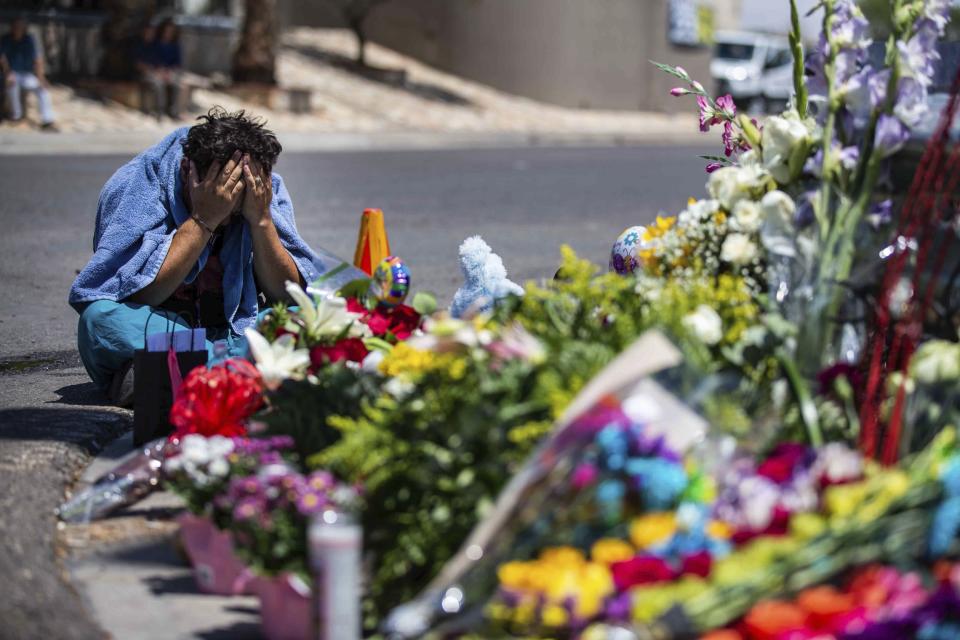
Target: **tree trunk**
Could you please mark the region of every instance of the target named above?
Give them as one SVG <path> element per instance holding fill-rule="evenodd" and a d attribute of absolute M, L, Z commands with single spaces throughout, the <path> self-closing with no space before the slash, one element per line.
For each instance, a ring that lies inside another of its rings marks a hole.
<path fill-rule="evenodd" d="M 365 18 L 355 18 L 350 21 L 349 27 L 353 32 L 357 40 L 357 51 L 356 62 L 361 66 L 366 67 L 366 35 L 364 27 Z"/>
<path fill-rule="evenodd" d="M 235 82 L 250 82 L 276 85 L 275 68 L 277 36 L 274 14 L 276 0 L 245 0 L 245 17 L 240 42 L 233 58 L 232 76 Z"/>

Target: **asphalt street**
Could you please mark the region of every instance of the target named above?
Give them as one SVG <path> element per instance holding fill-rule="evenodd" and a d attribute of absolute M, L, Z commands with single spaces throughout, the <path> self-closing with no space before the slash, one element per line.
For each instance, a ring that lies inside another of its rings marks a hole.
<path fill-rule="evenodd" d="M 383 208 L 393 251 L 410 264 L 416 289 L 429 289 L 448 301 L 458 285 L 457 247 L 465 237 L 480 233 L 501 256 L 514 280 L 548 277 L 554 273 L 561 243 L 568 243 L 586 256 L 605 263 L 610 246 L 624 227 L 649 221 L 660 211 L 677 211 L 690 195 L 702 195 L 706 178 L 696 149 L 685 147 L 626 147 L 622 148 L 401 151 L 282 155 L 277 171 L 284 177 L 293 200 L 301 233 L 308 242 L 351 259 L 361 211 L 368 207 Z M 105 180 L 128 158 L 113 156 L 0 157 L 0 358 L 70 350 L 74 348 L 76 315 L 65 303 L 70 283 L 89 258 L 98 194 Z"/>
<path fill-rule="evenodd" d="M 293 198 L 299 229 L 308 243 L 351 258 L 361 211 L 369 206 L 383 209 L 393 252 L 406 260 L 412 272 L 414 290 L 431 290 L 447 305 L 460 281 L 456 248 L 468 236 L 479 234 L 502 256 L 513 280 L 551 278 L 558 265 L 560 244 L 568 243 L 583 255 L 606 265 L 610 248 L 622 228 L 651 221 L 659 212 L 677 212 L 690 196 L 703 196 L 706 177 L 697 147 L 556 148 L 312 153 L 282 155 L 278 168 Z M 68 484 L 100 448 L 128 426 L 129 414 L 102 406 L 104 400 L 89 384 L 75 354 L 77 314 L 65 303 L 70 283 L 89 258 L 98 194 L 103 183 L 128 156 L 0 156 L 0 485 L 0 576 L 7 585 L 0 597 L 0 638 L 90 638 L 98 635 L 94 621 L 85 618 L 78 597 L 60 578 L 61 568 L 54 553 L 55 523 L 52 512 Z"/>

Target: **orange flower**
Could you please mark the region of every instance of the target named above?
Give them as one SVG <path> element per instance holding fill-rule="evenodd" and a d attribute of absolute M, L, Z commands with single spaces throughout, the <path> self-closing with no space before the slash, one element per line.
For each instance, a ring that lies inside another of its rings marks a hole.
<path fill-rule="evenodd" d="M 773 640 L 782 634 L 792 631 L 806 628 L 807 615 L 800 607 L 787 602 L 771 600 L 757 603 L 744 618 L 743 626 L 749 640 Z"/>
<path fill-rule="evenodd" d="M 701 637 L 701 640 L 743 640 L 743 636 L 737 631 L 730 629 L 723 629 L 712 631 Z"/>
<path fill-rule="evenodd" d="M 811 623 L 818 628 L 828 626 L 834 619 L 854 609 L 856 605 L 855 598 L 850 594 L 841 592 L 831 586 L 821 586 L 805 590 L 800 593 L 796 600 L 797 605 L 809 614 Z"/>

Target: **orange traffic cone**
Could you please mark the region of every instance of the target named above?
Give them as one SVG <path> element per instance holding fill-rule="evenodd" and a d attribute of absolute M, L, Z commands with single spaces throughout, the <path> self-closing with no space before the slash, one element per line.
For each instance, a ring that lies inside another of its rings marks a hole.
<path fill-rule="evenodd" d="M 365 209 L 362 215 L 360 229 L 354 259 L 354 266 L 371 276 L 378 264 L 385 258 L 391 255 L 388 238 L 385 228 L 382 209 Z"/>

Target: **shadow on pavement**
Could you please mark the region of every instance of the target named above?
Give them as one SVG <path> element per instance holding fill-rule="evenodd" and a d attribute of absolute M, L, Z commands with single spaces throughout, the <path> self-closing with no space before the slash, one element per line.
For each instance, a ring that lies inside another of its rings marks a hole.
<path fill-rule="evenodd" d="M 85 450 L 88 454 L 93 455 L 101 451 L 106 445 L 131 428 L 132 422 L 129 414 L 104 410 L 98 410 L 78 408 L 15 408 L 0 410 L 0 439 L 27 441 L 54 441 L 75 445 Z"/>
<path fill-rule="evenodd" d="M 173 576 L 153 576 L 143 580 L 153 595 L 179 594 L 196 594 L 198 592 L 194 578 L 191 574 Z"/>
<path fill-rule="evenodd" d="M 58 398 L 47 402 L 46 404 L 62 404 L 78 406 L 104 406 L 110 404 L 107 396 L 92 382 L 78 384 L 68 385 L 55 390 Z"/>
<path fill-rule="evenodd" d="M 259 623 L 254 622 L 241 622 L 226 627 L 204 631 L 197 633 L 195 637 L 205 640 L 230 640 L 259 639 L 263 637 Z"/>
<path fill-rule="evenodd" d="M 360 65 L 353 59 L 325 49 L 297 44 L 288 44 L 284 46 L 305 56 L 372 81 L 405 91 L 421 98 L 445 104 L 461 106 L 471 106 L 473 102 L 459 94 L 434 84 L 413 81 L 409 79 L 406 72 L 401 69 L 392 69 Z"/>

